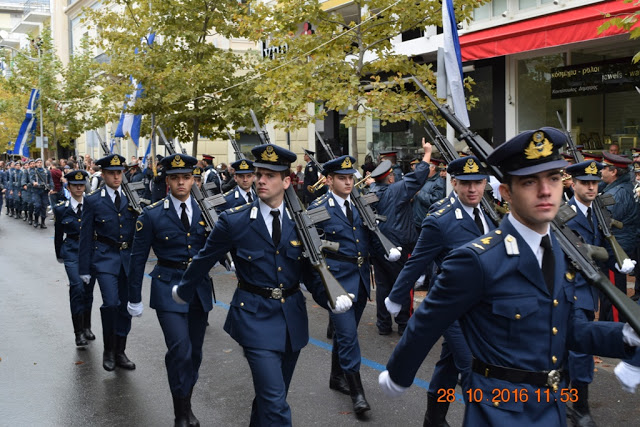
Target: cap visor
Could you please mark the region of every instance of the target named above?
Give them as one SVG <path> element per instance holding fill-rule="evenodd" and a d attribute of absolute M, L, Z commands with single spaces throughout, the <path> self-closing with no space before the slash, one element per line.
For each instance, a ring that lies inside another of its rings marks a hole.
<path fill-rule="evenodd" d="M 253 164 L 254 168 L 261 168 L 281 172 L 279 171 L 284 171 L 290 169 L 290 166 L 284 165 L 277 165 L 265 163 L 254 162 Z"/>
<path fill-rule="evenodd" d="M 554 161 L 548 162 L 524 168 L 512 171 L 506 172 L 510 175 L 517 176 L 521 176 L 532 175 L 537 173 L 546 171 L 551 170 L 564 168 L 570 164 L 565 160 L 556 160 Z"/>

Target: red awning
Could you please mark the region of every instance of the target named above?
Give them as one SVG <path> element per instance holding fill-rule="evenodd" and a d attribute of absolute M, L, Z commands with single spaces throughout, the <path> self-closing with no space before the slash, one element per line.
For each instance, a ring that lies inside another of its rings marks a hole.
<path fill-rule="evenodd" d="M 599 35 L 597 28 L 607 20 L 603 14 L 607 13 L 613 15 L 632 13 L 640 9 L 635 3 L 624 3 L 619 0 L 595 4 L 539 17 L 485 30 L 465 34 L 460 36 L 460 41 L 462 60 L 466 61 L 482 59 L 512 54 L 616 35 L 624 33 L 624 31 L 613 27 Z"/>

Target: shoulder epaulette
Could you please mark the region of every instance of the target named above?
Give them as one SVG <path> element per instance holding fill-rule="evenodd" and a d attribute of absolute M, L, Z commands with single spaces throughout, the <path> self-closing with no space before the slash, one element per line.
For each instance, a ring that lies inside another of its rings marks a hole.
<path fill-rule="evenodd" d="M 231 194 L 235 191 L 235 188 L 234 188 L 230 190 L 224 193 L 223 192 L 223 197 L 225 197 Z"/>
<path fill-rule="evenodd" d="M 492 248 L 497 246 L 496 244 L 501 242 L 506 239 L 503 231 L 499 229 L 495 229 L 487 234 L 476 239 L 468 243 L 466 246 L 474 250 L 476 253 L 481 254 Z M 515 238 L 509 235 L 508 237 L 511 237 L 512 241 L 515 242 Z"/>
<path fill-rule="evenodd" d="M 163 203 L 164 199 L 161 199 L 157 201 L 146 207 L 145 209 L 151 209 L 161 205 Z"/>
<path fill-rule="evenodd" d="M 427 212 L 427 216 L 439 217 L 445 214 L 450 211 L 451 211 L 452 205 L 448 204 L 437 210 L 434 210 L 428 213 Z"/>
<path fill-rule="evenodd" d="M 99 187 L 97 188 L 86 195 L 87 196 L 91 196 L 98 193 L 103 187 Z"/>
<path fill-rule="evenodd" d="M 252 203 L 247 203 L 236 207 L 230 208 L 225 211 L 226 212 L 229 214 L 233 214 L 244 211 L 248 209 L 252 206 Z"/>
<path fill-rule="evenodd" d="M 65 203 L 65 201 L 62 201 L 60 202 L 54 206 L 58 207 L 63 206 Z"/>

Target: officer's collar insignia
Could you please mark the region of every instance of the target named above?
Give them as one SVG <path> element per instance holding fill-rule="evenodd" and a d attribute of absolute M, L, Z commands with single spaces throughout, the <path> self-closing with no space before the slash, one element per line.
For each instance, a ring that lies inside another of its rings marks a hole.
<path fill-rule="evenodd" d="M 249 166 L 245 160 L 242 160 L 242 161 L 239 166 L 239 169 L 242 170 L 248 170 L 249 168 Z"/>
<path fill-rule="evenodd" d="M 171 167 L 174 168 L 180 168 L 185 166 L 185 162 L 181 159 L 180 155 L 175 155 L 175 156 L 172 162 L 171 163 Z"/>
<path fill-rule="evenodd" d="M 235 199 L 238 199 L 239 197 L 239 192 L 237 189 L 235 192 Z"/>
<path fill-rule="evenodd" d="M 291 240 L 290 242 L 291 246 L 296 247 L 297 247 L 301 246 L 301 242 L 298 240 Z"/>
<path fill-rule="evenodd" d="M 544 132 L 538 131 L 533 134 L 532 139 L 528 147 L 524 151 L 525 157 L 529 160 L 533 160 L 538 159 L 543 157 L 547 157 L 553 154 L 553 145 L 545 136 Z"/>
<path fill-rule="evenodd" d="M 292 219 L 291 215 L 288 209 L 285 209 L 285 213 L 286 212 L 289 219 L 289 220 L 293 220 Z"/>
<path fill-rule="evenodd" d="M 572 271 L 567 271 L 565 275 L 565 277 L 569 282 L 573 281 L 575 277 L 575 273 L 571 272 Z"/>
<path fill-rule="evenodd" d="M 170 202 L 168 198 L 167 197 L 164 201 L 164 209 L 169 209 L 170 203 Z"/>
<path fill-rule="evenodd" d="M 82 173 L 80 172 L 79 172 L 75 175 L 75 179 L 78 180 L 83 180 L 84 178 Z"/>
<path fill-rule="evenodd" d="M 342 162 L 341 167 L 343 169 L 348 169 L 352 168 L 352 164 L 349 158 L 350 157 L 346 157 L 344 161 Z"/>
<path fill-rule="evenodd" d="M 120 166 L 121 164 L 119 157 L 116 154 L 111 160 L 110 162 L 110 166 Z"/>
<path fill-rule="evenodd" d="M 505 237 L 504 241 L 505 243 L 505 248 L 508 255 L 519 255 L 519 251 L 516 238 L 509 234 Z"/>
<path fill-rule="evenodd" d="M 332 207 L 336 206 L 335 205 L 334 200 L 331 198 L 328 199 L 328 204 Z"/>
<path fill-rule="evenodd" d="M 103 188 L 101 191 L 101 197 L 105 197 L 106 195 L 106 190 Z"/>
<path fill-rule="evenodd" d="M 570 206 L 573 210 L 573 211 L 577 213 L 577 210 L 575 205 L 570 205 Z"/>
<path fill-rule="evenodd" d="M 455 213 L 456 219 L 460 220 L 461 219 L 463 218 L 462 212 L 460 208 L 456 208 Z"/>
<path fill-rule="evenodd" d="M 69 202 L 68 199 L 65 203 L 65 207 L 68 207 L 69 206 Z"/>
<path fill-rule="evenodd" d="M 481 241 L 483 244 L 488 245 L 489 245 L 492 238 L 491 236 L 487 236 L 489 237 L 482 238 Z"/>
<path fill-rule="evenodd" d="M 136 221 L 136 231 L 139 231 L 143 229 L 143 223 L 140 221 Z"/>
<path fill-rule="evenodd" d="M 275 162 L 278 160 L 278 156 L 275 151 L 272 145 L 267 145 L 267 146 L 261 155 L 261 159 L 264 161 L 271 162 Z"/>
<path fill-rule="evenodd" d="M 476 243 L 472 243 L 473 246 L 478 248 L 484 250 L 484 247 Z"/>
<path fill-rule="evenodd" d="M 250 219 L 254 220 L 255 219 L 257 218 L 258 210 L 258 208 L 254 206 L 255 207 L 252 207 L 250 214 Z"/>
<path fill-rule="evenodd" d="M 591 162 L 589 166 L 586 168 L 585 169 L 585 174 L 592 175 L 597 175 L 598 173 L 596 162 Z"/>
<path fill-rule="evenodd" d="M 205 226 L 206 225 L 204 221 L 200 221 L 199 224 L 203 226 Z"/>
<path fill-rule="evenodd" d="M 463 168 L 463 173 L 468 174 L 475 173 L 479 172 L 479 167 L 477 163 L 471 158 L 469 158 L 466 162 Z"/>
<path fill-rule="evenodd" d="M 455 198 L 453 197 L 452 198 L 451 196 L 450 201 L 452 204 L 455 202 Z"/>

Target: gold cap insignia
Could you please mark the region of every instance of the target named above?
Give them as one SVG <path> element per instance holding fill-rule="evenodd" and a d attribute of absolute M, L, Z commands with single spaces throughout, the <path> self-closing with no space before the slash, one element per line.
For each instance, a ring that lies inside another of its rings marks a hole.
<path fill-rule="evenodd" d="M 195 167 L 193 171 L 193 175 L 201 175 L 201 169 L 199 167 Z"/>
<path fill-rule="evenodd" d="M 249 166 L 245 160 L 242 160 L 242 161 L 239 166 L 239 169 L 242 170 L 248 170 L 249 168 Z"/>
<path fill-rule="evenodd" d="M 121 162 L 118 156 L 116 154 L 111 160 L 110 162 L 110 166 L 120 166 L 121 164 Z"/>
<path fill-rule="evenodd" d="M 553 146 L 551 142 L 546 138 L 544 132 L 540 131 L 534 133 L 531 141 L 528 147 L 524 151 L 526 159 L 533 160 L 548 156 L 553 153 Z"/>
<path fill-rule="evenodd" d="M 264 161 L 271 162 L 276 162 L 278 159 L 278 155 L 276 154 L 274 149 L 272 145 L 267 145 L 266 149 L 265 149 L 261 155 L 261 159 Z"/>
<path fill-rule="evenodd" d="M 598 173 L 596 162 L 592 162 L 589 166 L 585 168 L 585 173 L 591 175 L 597 175 Z"/>
<path fill-rule="evenodd" d="M 463 173 L 469 174 L 471 173 L 475 173 L 479 172 L 479 167 L 477 163 L 471 158 L 469 158 L 466 162 L 463 168 Z"/>
<path fill-rule="evenodd" d="M 178 168 L 183 167 L 185 166 L 185 162 L 181 159 L 180 155 L 175 155 L 175 156 L 172 162 L 171 163 L 171 167 L 174 168 Z"/>
<path fill-rule="evenodd" d="M 78 180 L 83 180 L 84 178 L 83 174 L 81 172 L 77 172 L 75 176 L 75 179 Z"/>
<path fill-rule="evenodd" d="M 352 168 L 352 164 L 349 157 L 346 157 L 344 161 L 342 162 L 341 167 L 343 169 L 348 169 Z"/>

